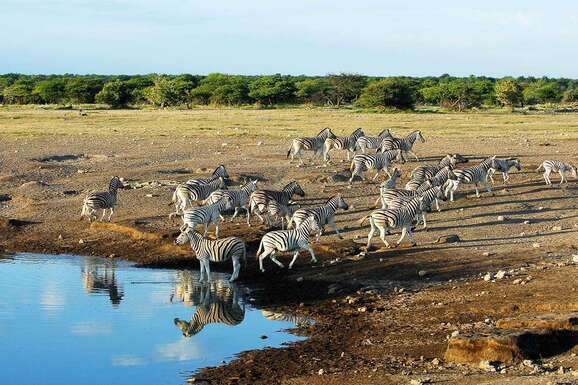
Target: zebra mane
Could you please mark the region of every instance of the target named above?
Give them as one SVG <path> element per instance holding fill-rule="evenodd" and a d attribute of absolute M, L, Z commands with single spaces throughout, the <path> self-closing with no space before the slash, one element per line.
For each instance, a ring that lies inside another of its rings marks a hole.
<path fill-rule="evenodd" d="M 382 130 L 378 135 L 378 137 L 389 135 L 391 135 L 389 128 L 386 128 Z"/>
<path fill-rule="evenodd" d="M 318 137 L 322 135 L 323 133 L 327 132 L 331 132 L 331 129 L 328 127 L 326 127 L 322 129 L 316 136 L 318 136 Z"/>

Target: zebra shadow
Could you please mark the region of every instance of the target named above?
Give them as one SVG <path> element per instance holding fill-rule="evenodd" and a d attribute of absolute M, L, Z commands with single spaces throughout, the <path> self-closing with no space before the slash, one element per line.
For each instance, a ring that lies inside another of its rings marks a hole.
<path fill-rule="evenodd" d="M 206 325 L 213 323 L 218 323 L 233 326 L 239 325 L 245 319 L 245 303 L 241 299 L 241 291 L 234 283 L 230 283 L 226 280 L 217 279 L 209 283 L 198 283 L 199 272 L 185 271 L 179 271 L 174 292 L 171 296 L 171 302 L 178 301 L 182 302 L 187 306 L 196 306 L 195 312 L 188 321 L 176 318 L 172 321 L 185 337 L 191 337 L 201 332 Z"/>

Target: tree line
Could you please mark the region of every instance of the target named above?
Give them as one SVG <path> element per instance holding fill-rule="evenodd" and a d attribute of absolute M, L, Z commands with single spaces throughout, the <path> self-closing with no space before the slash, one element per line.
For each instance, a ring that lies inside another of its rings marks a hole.
<path fill-rule="evenodd" d="M 509 77 L 498 79 L 484 76 L 454 77 L 446 74 L 436 77 L 372 77 L 355 74 L 332 74 L 320 77 L 280 75 L 247 76 L 213 73 L 205 76 L 185 74 L 179 75 L 37 75 L 8 74 L 0 75 L 0 104 L 106 104 L 112 108 L 135 107 L 149 105 L 161 108 L 179 106 L 212 105 L 223 106 L 256 105 L 264 107 L 301 104 L 338 107 L 345 106 L 385 109 L 411 109 L 418 105 L 436 105 L 446 109 L 462 111 L 471 108 L 506 106 L 512 108 L 518 106 L 554 103 L 578 103 L 578 80 L 562 78 Z"/>

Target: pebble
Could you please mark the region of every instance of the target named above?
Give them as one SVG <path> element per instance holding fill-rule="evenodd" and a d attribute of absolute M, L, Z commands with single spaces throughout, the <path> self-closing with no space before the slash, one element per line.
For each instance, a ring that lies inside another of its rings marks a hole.
<path fill-rule="evenodd" d="M 578 254 L 573 254 L 572 257 L 572 262 L 574 263 L 578 263 Z"/>
<path fill-rule="evenodd" d="M 562 226 L 554 226 L 550 229 L 553 231 L 562 231 Z"/>
<path fill-rule="evenodd" d="M 538 242 L 532 244 L 533 249 L 534 248 L 539 248 L 541 247 L 540 243 L 536 243 Z"/>
<path fill-rule="evenodd" d="M 295 280 L 298 282 L 302 282 L 303 281 L 303 277 L 299 277 Z"/>
<path fill-rule="evenodd" d="M 145 197 L 150 198 L 154 197 L 153 196 L 153 194 L 146 194 Z"/>
<path fill-rule="evenodd" d="M 516 279 L 512 282 L 514 285 L 520 284 L 522 281 L 522 279 L 518 279 L 520 278 Z"/>
<path fill-rule="evenodd" d="M 257 146 L 262 146 L 263 144 L 263 142 L 262 141 L 258 141 L 257 144 Z"/>
<path fill-rule="evenodd" d="M 440 360 L 438 358 L 434 358 L 432 361 L 432 364 L 436 366 L 440 365 Z"/>
<path fill-rule="evenodd" d="M 498 216 L 497 220 L 500 221 L 505 221 L 507 218 L 504 216 Z"/>
<path fill-rule="evenodd" d="M 424 270 L 420 270 L 418 273 L 419 278 L 420 277 L 423 277 L 427 275 L 428 273 L 428 272 Z"/>
<path fill-rule="evenodd" d="M 488 282 L 493 279 L 492 273 L 489 273 L 489 272 L 483 277 L 484 281 Z"/>
<path fill-rule="evenodd" d="M 459 335 L 461 333 L 457 330 L 451 333 L 452 338 L 453 337 L 455 337 Z"/>
<path fill-rule="evenodd" d="M 531 221 L 530 220 L 526 220 L 523 222 L 526 226 L 527 225 L 531 224 Z"/>
<path fill-rule="evenodd" d="M 324 373 L 324 369 L 319 369 L 318 371 L 318 375 L 323 375 Z"/>
<path fill-rule="evenodd" d="M 261 339 L 266 339 L 269 337 L 265 335 L 261 335 L 260 338 Z"/>
<path fill-rule="evenodd" d="M 495 277 L 495 278 L 499 280 L 503 279 L 506 275 L 506 272 L 501 270 L 502 271 L 498 271 L 498 272 Z"/>
<path fill-rule="evenodd" d="M 79 242 L 79 244 L 84 244 L 84 240 L 82 239 L 80 239 Z"/>
<path fill-rule="evenodd" d="M 58 239 L 59 240 L 63 240 L 63 238 L 62 234 L 59 234 Z"/>

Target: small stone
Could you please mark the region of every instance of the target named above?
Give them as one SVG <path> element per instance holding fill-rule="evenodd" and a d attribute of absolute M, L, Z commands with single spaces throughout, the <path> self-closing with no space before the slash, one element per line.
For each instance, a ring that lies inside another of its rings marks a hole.
<path fill-rule="evenodd" d="M 537 208 L 538 211 L 542 211 L 545 209 L 543 208 L 545 207 L 541 206 Z"/>
<path fill-rule="evenodd" d="M 457 330 L 451 333 L 452 338 L 453 337 L 455 337 L 459 335 L 461 333 Z"/>
<path fill-rule="evenodd" d="M 84 240 L 82 239 L 80 239 L 79 242 L 79 244 L 84 244 Z"/>
<path fill-rule="evenodd" d="M 261 339 L 266 339 L 269 337 L 265 335 L 261 335 L 260 338 Z"/>
<path fill-rule="evenodd" d="M 512 282 L 514 285 L 520 284 L 522 281 L 522 279 L 518 279 L 520 278 L 516 279 Z"/>
<path fill-rule="evenodd" d="M 533 249 L 534 248 L 539 248 L 541 247 L 540 243 L 536 243 L 538 242 L 532 244 Z"/>
<path fill-rule="evenodd" d="M 419 278 L 420 277 L 423 277 L 427 275 L 429 273 L 425 270 L 420 270 L 418 273 Z"/>
<path fill-rule="evenodd" d="M 550 229 L 553 231 L 562 231 L 562 226 L 554 226 Z"/>
<path fill-rule="evenodd" d="M 490 273 L 488 272 L 483 278 L 483 280 L 487 282 L 491 281 L 493 277 L 492 273 Z"/>
<path fill-rule="evenodd" d="M 257 144 L 257 146 L 262 146 L 263 144 L 263 142 L 262 141 L 258 141 Z"/>
<path fill-rule="evenodd" d="M 359 312 L 363 313 L 367 311 L 367 307 L 363 306 L 365 307 L 360 307 L 356 310 Z"/>
<path fill-rule="evenodd" d="M 560 366 L 558 370 L 558 374 L 564 374 L 565 372 L 565 368 L 562 366 Z"/>
<path fill-rule="evenodd" d="M 111 254 L 107 257 L 111 258 L 115 258 L 116 256 L 116 254 L 112 253 L 114 254 Z"/>
<path fill-rule="evenodd" d="M 63 240 L 63 238 L 62 234 L 59 234 L 58 239 L 59 240 Z"/>
<path fill-rule="evenodd" d="M 506 275 L 506 272 L 501 270 L 496 273 L 496 274 L 495 278 L 499 280 L 503 279 Z"/>
<path fill-rule="evenodd" d="M 432 364 L 436 366 L 439 366 L 440 364 L 440 360 L 438 358 L 434 358 L 432 361 Z"/>
<path fill-rule="evenodd" d="M 302 282 L 303 281 L 303 277 L 299 277 L 295 280 L 298 282 Z"/>
<path fill-rule="evenodd" d="M 479 368 L 483 370 L 494 372 L 496 371 L 496 369 L 489 361 L 485 360 L 484 360 L 479 363 Z"/>
<path fill-rule="evenodd" d="M 578 263 L 578 254 L 573 254 L 572 257 L 572 262 L 574 263 Z"/>
<path fill-rule="evenodd" d="M 498 216 L 497 219 L 499 221 L 505 221 L 507 218 L 504 216 Z"/>
<path fill-rule="evenodd" d="M 526 220 L 523 222 L 526 226 L 527 225 L 531 224 L 531 221 L 530 220 Z"/>
<path fill-rule="evenodd" d="M 324 369 L 319 369 L 318 371 L 318 375 L 323 375 L 324 373 Z"/>
<path fill-rule="evenodd" d="M 532 360 L 525 359 L 527 360 L 523 360 L 522 364 L 527 367 L 528 367 L 532 368 L 534 365 Z"/>
<path fill-rule="evenodd" d="M 150 198 L 151 198 L 155 195 L 151 194 L 146 194 L 145 197 Z"/>
<path fill-rule="evenodd" d="M 221 146 L 224 147 L 228 146 L 228 144 L 226 143 L 222 143 Z"/>

